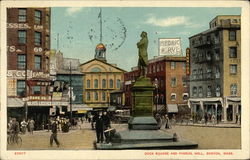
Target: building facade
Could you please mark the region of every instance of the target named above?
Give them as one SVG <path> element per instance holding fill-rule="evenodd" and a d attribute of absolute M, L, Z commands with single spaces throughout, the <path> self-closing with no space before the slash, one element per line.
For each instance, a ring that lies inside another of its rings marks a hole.
<path fill-rule="evenodd" d="M 81 71 L 85 76 L 84 75 L 83 86 L 84 84 L 83 100 L 84 104 L 85 104 L 94 109 L 102 109 L 107 108 L 110 104 L 110 92 L 117 90 L 120 90 L 124 81 L 124 74 L 126 71 L 117 67 L 115 64 L 111 64 L 107 63 L 106 58 L 106 49 L 104 45 L 102 44 L 98 44 L 96 48 L 96 51 L 95 58 L 91 60 L 80 65 Z"/>
<path fill-rule="evenodd" d="M 241 93 L 241 53 L 240 16 L 235 15 L 233 16 L 216 16 L 210 23 L 210 28 L 203 32 L 195 35 L 189 38 L 190 44 L 190 52 L 191 56 L 190 60 L 191 64 L 190 89 L 190 94 L 189 105 L 192 111 L 192 115 L 195 115 L 197 121 L 204 119 L 204 115 L 207 114 L 210 119 L 213 114 L 217 117 L 217 121 L 230 121 L 234 122 L 236 119 L 236 115 L 241 113 L 241 99 L 240 101 Z"/>
<path fill-rule="evenodd" d="M 187 71 L 187 66 L 189 66 L 188 62 L 186 57 L 181 57 L 165 56 L 163 57 L 157 57 L 153 59 L 149 60 L 149 64 L 148 64 L 146 72 L 146 76 L 150 78 L 152 83 L 155 87 L 154 96 L 154 109 L 159 112 L 166 113 L 164 112 L 173 113 L 178 113 L 178 106 L 187 106 L 187 100 L 189 96 L 188 80 Z M 139 76 L 139 72 L 137 67 L 133 67 L 131 72 L 125 73 L 125 80 L 124 84 L 125 94 L 125 106 L 130 109 L 132 105 L 132 97 L 131 88 L 136 80 Z"/>
<path fill-rule="evenodd" d="M 36 128 L 39 128 L 41 124 L 47 120 L 47 116 L 51 105 L 51 98 L 50 91 L 51 79 L 49 73 L 50 39 L 50 15 L 51 13 L 50 8 L 8 8 L 7 11 L 7 83 L 8 97 L 7 101 L 8 111 L 8 116 L 13 116 L 19 119 L 24 118 L 34 118 L 36 122 Z M 16 113 L 15 109 L 23 111 Z"/>

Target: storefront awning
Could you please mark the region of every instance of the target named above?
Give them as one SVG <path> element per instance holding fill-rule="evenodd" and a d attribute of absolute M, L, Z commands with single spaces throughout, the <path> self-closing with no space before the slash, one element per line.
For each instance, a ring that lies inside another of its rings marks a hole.
<path fill-rule="evenodd" d="M 178 109 L 177 104 L 169 104 L 167 105 L 168 109 L 168 113 L 177 113 L 178 111 Z"/>
<path fill-rule="evenodd" d="M 92 110 L 92 108 L 85 104 L 72 104 L 72 111 L 78 111 L 83 110 L 87 111 Z M 68 107 L 68 112 L 70 109 L 70 104 Z"/>
<path fill-rule="evenodd" d="M 227 97 L 227 100 L 233 102 L 241 102 L 241 98 L 239 97 Z"/>
<path fill-rule="evenodd" d="M 7 106 L 10 107 L 23 107 L 24 106 L 24 102 L 19 98 L 7 98 Z"/>

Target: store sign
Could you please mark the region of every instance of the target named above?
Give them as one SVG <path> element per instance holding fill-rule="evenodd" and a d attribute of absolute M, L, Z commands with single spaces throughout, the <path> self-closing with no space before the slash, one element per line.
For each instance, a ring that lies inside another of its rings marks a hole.
<path fill-rule="evenodd" d="M 8 86 L 7 95 L 10 96 L 16 96 L 17 94 L 17 92 L 16 87 L 17 89 L 16 84 L 16 80 L 14 79 L 8 79 L 8 84 L 7 82 Z"/>
<path fill-rule="evenodd" d="M 25 75 L 26 71 L 24 70 L 8 70 L 7 73 L 7 77 L 12 78 L 25 78 Z M 29 70 L 27 70 L 27 78 L 42 78 L 49 79 L 50 77 L 50 75 L 43 72 L 36 72 Z"/>
<path fill-rule="evenodd" d="M 62 100 L 62 92 L 53 92 L 52 99 L 53 100 Z"/>
<path fill-rule="evenodd" d="M 186 51 L 186 74 L 189 75 L 190 75 L 190 48 L 187 48 Z"/>
<path fill-rule="evenodd" d="M 7 28 L 10 29 L 31 29 L 31 25 L 30 27 L 29 24 L 25 23 L 7 23 Z M 43 28 L 43 26 L 41 25 L 35 25 L 32 27 L 36 30 L 42 30 Z"/>
<path fill-rule="evenodd" d="M 51 101 L 28 101 L 27 104 L 29 106 L 68 106 L 69 103 L 67 102 L 63 102 L 59 101 L 61 102 Z"/>
<path fill-rule="evenodd" d="M 171 38 L 173 39 L 167 38 L 161 38 L 163 39 L 159 39 L 159 55 L 173 56 L 174 54 L 174 56 L 178 55 L 182 55 L 181 44 L 181 39 L 179 38 Z"/>
<path fill-rule="evenodd" d="M 44 96 L 38 95 L 40 96 L 28 96 L 28 99 L 31 100 L 51 100 L 51 96 Z"/>

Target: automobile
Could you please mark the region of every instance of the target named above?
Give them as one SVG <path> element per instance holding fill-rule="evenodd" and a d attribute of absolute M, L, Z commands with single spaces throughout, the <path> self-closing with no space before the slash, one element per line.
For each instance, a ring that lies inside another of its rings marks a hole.
<path fill-rule="evenodd" d="M 116 110 L 115 113 L 114 118 L 114 122 L 117 123 L 128 123 L 129 120 L 131 116 L 130 115 L 130 110 Z"/>

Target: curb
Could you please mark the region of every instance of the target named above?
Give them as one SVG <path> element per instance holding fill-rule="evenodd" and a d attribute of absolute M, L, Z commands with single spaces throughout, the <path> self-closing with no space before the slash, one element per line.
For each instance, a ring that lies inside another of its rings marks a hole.
<path fill-rule="evenodd" d="M 221 125 L 223 126 L 217 125 L 205 125 L 193 124 L 183 125 L 179 124 L 175 124 L 175 125 L 182 126 L 188 126 L 203 127 L 218 128 L 241 128 L 241 126 L 231 126 Z"/>

